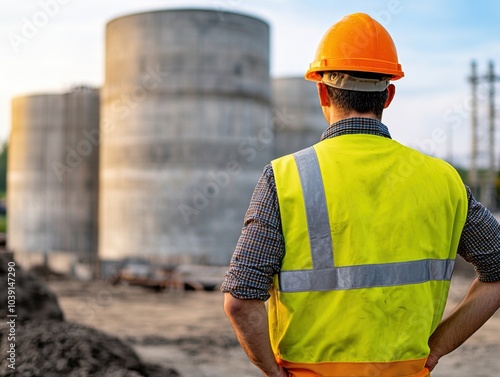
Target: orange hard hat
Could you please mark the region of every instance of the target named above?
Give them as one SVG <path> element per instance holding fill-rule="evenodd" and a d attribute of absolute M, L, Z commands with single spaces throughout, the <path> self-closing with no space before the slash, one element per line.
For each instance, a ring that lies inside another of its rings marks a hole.
<path fill-rule="evenodd" d="M 329 71 L 353 71 L 377 73 L 389 76 L 392 81 L 402 78 L 404 74 L 398 60 L 395 44 L 386 29 L 378 22 L 365 13 L 355 13 L 345 17 L 335 24 L 326 32 L 317 49 L 315 58 L 305 76 L 306 80 L 317 81 L 322 81 L 322 72 Z"/>

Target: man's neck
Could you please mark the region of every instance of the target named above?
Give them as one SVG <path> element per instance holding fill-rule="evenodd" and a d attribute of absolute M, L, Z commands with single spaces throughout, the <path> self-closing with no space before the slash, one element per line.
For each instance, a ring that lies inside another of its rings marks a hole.
<path fill-rule="evenodd" d="M 380 121 L 379 117 L 372 113 L 364 113 L 364 114 L 353 111 L 352 111 L 347 114 L 343 113 L 339 111 L 331 111 L 327 120 L 330 125 L 342 120 L 356 117 L 367 118 L 378 120 Z"/>

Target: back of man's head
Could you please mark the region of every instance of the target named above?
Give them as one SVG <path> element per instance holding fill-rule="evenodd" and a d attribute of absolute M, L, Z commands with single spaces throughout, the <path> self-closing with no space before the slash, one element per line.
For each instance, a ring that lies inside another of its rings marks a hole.
<path fill-rule="evenodd" d="M 380 74 L 364 72 L 342 71 L 336 72 L 324 72 L 322 81 L 327 87 L 328 93 L 331 103 L 346 115 L 355 112 L 361 114 L 373 114 L 379 119 L 381 119 L 383 110 L 388 97 L 388 92 L 387 87 L 389 83 L 389 78 Z"/>
<path fill-rule="evenodd" d="M 397 80 L 405 76 L 399 63 L 395 45 L 388 31 L 378 22 L 365 13 L 356 13 L 344 17 L 328 29 L 319 44 L 314 59 L 305 75 L 305 79 L 326 85 L 331 104 L 347 114 L 351 112 L 362 114 L 373 114 L 380 119 L 387 100 L 392 100 L 394 88 L 387 89 L 391 81 Z"/>

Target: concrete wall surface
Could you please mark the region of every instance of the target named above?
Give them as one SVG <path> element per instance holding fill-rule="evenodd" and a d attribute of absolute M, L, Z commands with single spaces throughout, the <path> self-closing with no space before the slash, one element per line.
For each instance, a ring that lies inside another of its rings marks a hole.
<path fill-rule="evenodd" d="M 47 254 L 70 252 L 75 261 L 91 262 L 95 259 L 97 243 L 97 218 L 99 118 L 99 94 L 96 89 L 78 88 L 68 93 L 62 94 L 46 94 L 18 97 L 12 100 L 12 127 L 9 144 L 8 177 L 8 247 L 16 253 L 16 258 L 29 264 L 38 264 L 45 260 Z"/>
<path fill-rule="evenodd" d="M 301 150 L 314 144 L 320 140 L 322 133 L 328 126 L 323 116 L 319 102 L 315 83 L 306 80 L 302 77 L 285 77 L 272 79 L 272 95 L 274 112 L 280 115 L 274 117 L 275 133 L 275 140 L 273 157 L 275 158 Z"/>
<path fill-rule="evenodd" d="M 173 10 L 137 14 L 115 19 L 108 23 L 106 33 L 106 78 L 102 94 L 99 231 L 99 254 L 103 260 L 115 260 L 132 256 L 170 260 L 227 264 L 236 244 L 251 194 L 264 165 L 270 161 L 273 139 L 270 112 L 269 49 L 269 26 L 261 20 L 243 15 L 205 10 Z"/>

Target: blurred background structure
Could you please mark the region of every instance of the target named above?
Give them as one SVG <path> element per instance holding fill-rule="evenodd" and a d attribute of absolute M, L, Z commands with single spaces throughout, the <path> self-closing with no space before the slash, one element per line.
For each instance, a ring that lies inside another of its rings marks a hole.
<path fill-rule="evenodd" d="M 488 72 L 484 75 L 479 75 L 477 71 L 477 65 L 475 61 L 471 61 L 471 74 L 468 79 L 471 85 L 471 149 L 470 168 L 468 178 L 469 184 L 472 190 L 486 207 L 492 209 L 497 209 L 499 203 L 497 202 L 499 181 L 496 166 L 496 152 L 495 137 L 496 133 L 495 118 L 495 84 L 500 78 L 494 74 L 494 64 L 492 60 L 488 64 Z M 481 107 L 487 114 L 487 122 L 479 122 L 479 111 Z M 487 86 L 487 91 L 481 91 L 489 94 L 478 99 L 478 88 Z M 480 160 L 484 162 L 480 166 Z M 478 101 L 482 106 L 479 106 Z"/>
<path fill-rule="evenodd" d="M 267 22 L 249 15 L 211 9 L 174 9 L 132 14 L 114 19 L 106 24 L 105 79 L 102 89 L 76 87 L 67 93 L 27 95 L 13 99 L 8 172 L 8 247 L 25 266 L 44 264 L 54 270 L 83 277 L 108 276 L 122 261 L 138 259 L 160 265 L 198 264 L 227 265 L 237 241 L 251 194 L 264 166 L 272 159 L 304 148 L 317 142 L 327 126 L 318 103 L 315 85 L 299 77 L 270 78 L 270 28 Z M 495 210 L 500 186 L 495 161 L 495 76 L 492 62 L 486 75 L 479 75 L 474 62 L 469 80 L 472 86 L 470 109 L 471 139 L 470 171 L 458 169 L 477 195 L 490 209 Z M 488 111 L 483 97 L 478 98 L 478 89 L 488 84 Z M 462 115 L 454 108 L 450 118 L 459 128 Z M 452 141 L 453 127 L 450 122 L 449 161 L 453 158 Z M 489 112 L 487 125 L 480 116 L 485 110 Z"/>
<path fill-rule="evenodd" d="M 305 147 L 317 141 L 326 125 L 313 95 L 305 107 L 302 100 L 312 95 L 316 87 L 300 78 L 276 79 L 273 85 L 274 109 L 283 109 L 285 116 L 271 116 L 271 98 L 269 25 L 260 19 L 236 13 L 224 13 L 224 23 L 216 10 L 181 9 L 134 14 L 112 20 L 107 24 L 105 82 L 101 90 L 100 107 L 98 91 L 82 88 L 63 94 L 25 96 L 13 100 L 13 122 L 10 142 L 8 184 L 8 206 L 9 210 L 8 245 L 22 263 L 29 265 L 44 263 L 56 271 L 68 273 L 87 265 L 87 273 L 109 275 L 115 265 L 127 259 L 140 258 L 162 264 L 193 263 L 227 265 L 237 241 L 251 194 L 264 166 L 273 158 Z M 279 129 L 275 143 L 274 128 Z"/>
<path fill-rule="evenodd" d="M 302 77 L 285 77 L 272 79 L 272 90 L 273 106 L 278 114 L 276 114 L 274 123 L 275 129 L 275 137 L 273 158 L 275 158 L 295 152 L 318 142 L 327 125 L 321 110 L 318 99 L 316 85 L 306 80 Z"/>
<path fill-rule="evenodd" d="M 227 264 L 236 243 L 252 189 L 270 155 L 270 147 L 249 156 L 240 152 L 249 138 L 256 137 L 262 128 L 271 126 L 269 75 L 269 25 L 259 19 L 237 14 L 225 14 L 222 23 L 217 12 L 212 10 L 174 10 L 137 14 L 118 18 L 108 23 L 106 37 L 106 75 L 102 95 L 102 128 L 111 130 L 102 132 L 100 178 L 99 252 L 102 260 L 114 260 L 141 255 L 161 261 L 193 261 L 206 263 Z M 123 111 L 116 109 L 117 104 L 123 105 Z"/>
<path fill-rule="evenodd" d="M 7 205 L 9 209 L 8 224 L 8 247 L 15 252 L 17 258 L 28 265 L 46 263 L 50 262 L 52 268 L 68 272 L 79 263 L 89 266 L 95 262 L 97 248 L 98 149 L 98 141 L 94 144 L 82 139 L 82 135 L 89 134 L 98 137 L 99 115 L 99 91 L 93 88 L 79 87 L 63 94 L 41 94 L 18 97 L 12 100 L 13 121 L 10 139 L 8 166 L 8 190 Z"/>

